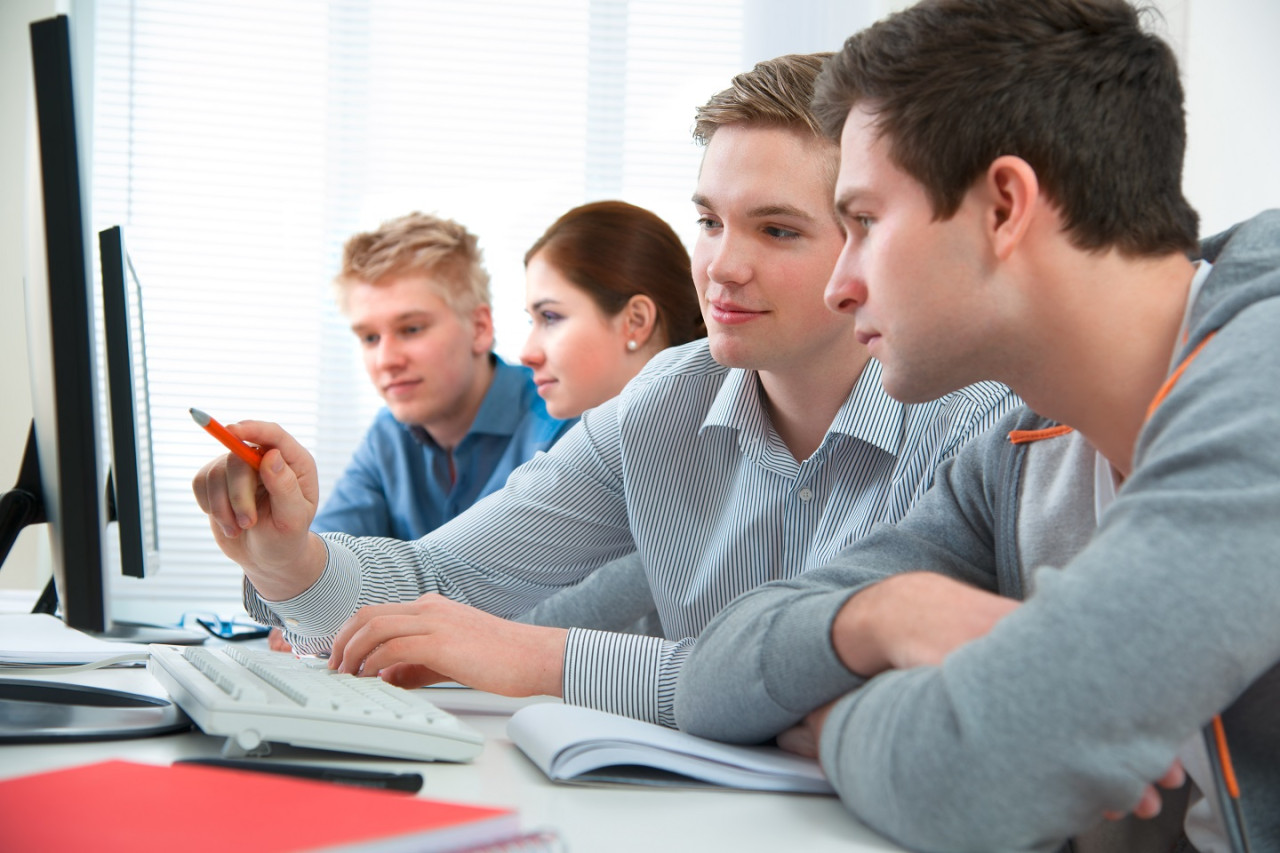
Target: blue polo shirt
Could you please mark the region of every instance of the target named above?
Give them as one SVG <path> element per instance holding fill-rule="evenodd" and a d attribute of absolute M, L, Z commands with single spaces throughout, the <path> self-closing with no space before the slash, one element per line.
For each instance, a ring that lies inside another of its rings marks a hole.
<path fill-rule="evenodd" d="M 539 451 L 548 449 L 576 420 L 560 420 L 549 416 L 527 368 L 507 364 L 495 356 L 494 377 L 469 432 L 452 452 L 456 480 L 451 482 L 449 456 L 421 427 L 402 424 L 385 408 L 378 413 L 347 468 L 313 522 L 315 532 L 340 532 L 363 536 L 383 536 L 413 541 L 457 516 L 481 498 L 501 488 L 512 471 Z"/>

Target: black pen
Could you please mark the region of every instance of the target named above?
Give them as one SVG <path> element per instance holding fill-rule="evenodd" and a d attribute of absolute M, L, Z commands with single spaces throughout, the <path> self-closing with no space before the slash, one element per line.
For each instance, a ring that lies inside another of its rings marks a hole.
<path fill-rule="evenodd" d="M 238 759 L 203 757 L 175 760 L 173 764 L 193 764 L 239 770 L 247 770 L 367 787 L 415 793 L 423 786 L 423 776 L 418 773 L 397 773 L 340 767 L 274 762 L 251 758 Z"/>

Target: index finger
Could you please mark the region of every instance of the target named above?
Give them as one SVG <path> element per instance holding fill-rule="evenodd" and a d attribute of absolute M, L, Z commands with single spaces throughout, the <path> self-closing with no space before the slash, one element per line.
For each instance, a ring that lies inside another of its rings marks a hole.
<path fill-rule="evenodd" d="M 398 614 L 405 615 L 413 613 L 410 603 L 386 603 L 388 604 L 367 605 L 362 607 L 349 617 L 333 638 L 328 665 L 332 669 L 338 669 L 342 664 L 345 651 L 353 636 L 358 632 L 372 619 L 380 615 Z"/>

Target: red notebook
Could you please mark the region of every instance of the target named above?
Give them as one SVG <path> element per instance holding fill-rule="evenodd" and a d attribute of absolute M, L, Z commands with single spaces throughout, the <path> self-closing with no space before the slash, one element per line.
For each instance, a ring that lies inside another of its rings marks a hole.
<path fill-rule="evenodd" d="M 0 846 L 8 853 L 79 851 L 134 853 L 143 850 L 222 853 L 280 853 L 284 851 L 331 850 L 416 851 L 439 853 L 502 845 L 521 836 L 516 812 L 506 809 L 474 806 L 431 800 L 400 793 L 259 773 L 189 765 L 164 766 L 109 761 L 0 781 Z"/>

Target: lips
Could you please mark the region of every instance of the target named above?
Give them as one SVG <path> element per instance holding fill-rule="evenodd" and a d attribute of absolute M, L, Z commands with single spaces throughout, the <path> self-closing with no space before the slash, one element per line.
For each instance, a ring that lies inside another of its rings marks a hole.
<path fill-rule="evenodd" d="M 713 301 L 708 303 L 709 313 L 712 319 L 719 324 L 726 325 L 745 323 L 764 315 L 769 312 L 752 310 L 730 302 Z"/>
<path fill-rule="evenodd" d="M 383 385 L 383 394 L 387 396 L 403 396 L 413 392 L 421 384 L 421 380 L 400 380 Z"/>

